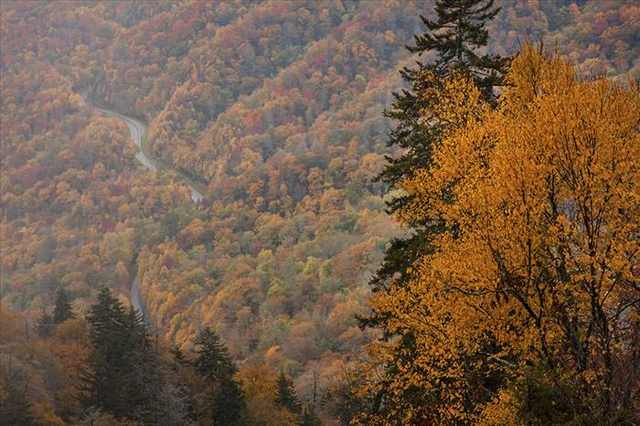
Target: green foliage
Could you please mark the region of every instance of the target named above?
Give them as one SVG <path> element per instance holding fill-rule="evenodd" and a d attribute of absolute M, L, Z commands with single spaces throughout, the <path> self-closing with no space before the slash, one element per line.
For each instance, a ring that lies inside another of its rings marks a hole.
<path fill-rule="evenodd" d="M 58 324 L 67 320 L 75 318 L 75 314 L 73 312 L 72 307 L 67 294 L 63 287 L 59 287 L 56 292 L 56 296 L 54 309 L 53 314 L 53 323 Z"/>
<path fill-rule="evenodd" d="M 236 369 L 228 353 L 228 351 L 216 333 L 212 329 L 207 327 L 200 331 L 194 342 L 196 349 L 195 348 L 196 357 L 193 363 L 197 371 L 205 379 L 213 382 L 231 378 L 235 374 Z"/>
<path fill-rule="evenodd" d="M 231 378 L 224 378 L 219 380 L 214 391 L 212 406 L 214 422 L 221 425 L 239 426 L 246 424 L 246 404 L 243 391 L 238 383 Z"/>
<path fill-rule="evenodd" d="M 292 380 L 285 375 L 284 371 L 281 371 L 278 377 L 276 384 L 277 387 L 275 400 L 277 404 L 285 408 L 291 412 L 297 414 L 301 414 L 301 404 L 298 398 Z"/>
<path fill-rule="evenodd" d="M 46 337 L 50 336 L 53 330 L 55 325 L 53 321 L 53 317 L 44 309 L 43 309 L 40 316 L 37 321 L 36 328 L 37 333 L 41 337 Z"/>
<path fill-rule="evenodd" d="M 4 385 L 4 389 L 0 386 L 0 417 L 2 424 L 14 426 L 34 426 L 38 424 L 35 419 L 32 413 L 32 405 L 27 393 L 28 389 L 28 384 L 25 377 L 21 373 L 19 369 L 8 369 L 4 366 L 0 366 L 0 385 Z"/>
<path fill-rule="evenodd" d="M 462 70 L 469 73 L 475 83 L 482 91 L 487 100 L 495 100 L 494 87 L 503 85 L 503 77 L 508 61 L 496 55 L 479 55 L 478 51 L 486 46 L 488 42 L 488 31 L 485 26 L 499 13 L 500 8 L 494 7 L 494 0 L 436 0 L 435 9 L 438 20 L 434 21 L 421 17 L 424 24 L 428 31 L 415 37 L 415 45 L 408 47 L 409 51 L 415 54 L 422 55 L 428 52 L 437 52 L 437 58 L 426 68 L 441 76 L 449 75 L 453 70 Z"/>
<path fill-rule="evenodd" d="M 104 288 L 99 293 L 97 303 L 91 307 L 87 320 L 90 328 L 89 332 L 92 349 L 84 376 L 82 403 L 85 407 L 97 409 L 112 414 L 117 417 L 136 419 L 143 419 L 151 416 L 150 408 L 158 390 L 158 376 L 155 356 L 152 351 L 150 340 L 141 314 L 133 309 L 126 311 L 122 305 L 111 293 L 110 289 Z"/>
<path fill-rule="evenodd" d="M 240 425 L 244 423 L 246 415 L 246 404 L 243 391 L 233 377 L 237 370 L 230 357 L 226 348 L 216 333 L 209 328 L 204 328 L 199 333 L 194 342 L 196 347 L 195 351 L 196 357 L 193 362 L 196 371 L 209 385 L 209 394 L 204 398 L 210 402 L 210 412 L 216 424 Z"/>

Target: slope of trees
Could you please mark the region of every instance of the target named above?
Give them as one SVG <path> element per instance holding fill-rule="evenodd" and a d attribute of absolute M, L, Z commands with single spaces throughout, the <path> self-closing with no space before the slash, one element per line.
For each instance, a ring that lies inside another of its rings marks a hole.
<path fill-rule="evenodd" d="M 25 425 L 58 425 L 65 424 L 63 419 L 80 412 L 81 408 L 77 397 L 77 390 L 80 383 L 81 372 L 89 355 L 89 345 L 86 324 L 82 319 L 69 319 L 58 324 L 52 324 L 50 336 L 43 339 L 38 337 L 27 318 L 6 308 L 3 304 L 0 308 L 0 372 L 0 418 L 8 424 Z"/>
<path fill-rule="evenodd" d="M 163 340 L 151 336 L 139 313 L 124 306 L 107 288 L 103 288 L 84 318 L 69 318 L 59 323 L 51 322 L 49 335 L 38 337 L 27 319 L 2 307 L 0 314 L 3 326 L 0 349 L 0 412 L 3 423 L 22 426 L 49 425 L 174 425 L 219 424 L 232 425 L 295 424 L 301 420 L 299 410 L 290 411 L 289 406 L 279 402 L 274 371 L 265 366 L 245 366 L 238 372 L 223 343 L 211 329 L 203 329 L 194 340 L 194 350 L 184 353 L 177 349 L 168 350 Z M 75 311 L 67 311 L 74 317 Z"/>
<path fill-rule="evenodd" d="M 170 342 L 189 355 L 198 332 L 208 326 L 227 344 L 231 358 L 252 366 L 237 373 L 251 411 L 278 412 L 283 424 L 298 414 L 278 406 L 270 395 L 277 384 L 277 371 L 285 371 L 293 381 L 304 410 L 346 367 L 371 336 L 359 328 L 354 316 L 367 314 L 368 281 L 379 267 L 388 241 L 407 231 L 385 213 L 384 184 L 373 180 L 385 166 L 385 155 L 401 156 L 402 149 L 385 146 L 391 123 L 382 113 L 393 101 L 391 92 L 404 87 L 397 70 L 415 63 L 404 47 L 422 29 L 419 14 L 435 20 L 432 1 L 254 1 L 44 2 L 8 0 L 0 3 L 0 50 L 1 214 L 2 302 L 32 319 L 53 312 L 48 302 L 62 286 L 81 316 L 95 299 L 101 286 L 108 286 L 124 306 L 133 277 L 138 276 L 151 323 Z M 639 6 L 633 1 L 546 2 L 507 0 L 488 28 L 491 42 L 479 54 L 510 56 L 528 38 L 539 39 L 578 67 L 581 75 L 638 73 Z M 127 129 L 121 122 L 95 114 L 84 98 L 144 119 L 150 124 L 147 149 L 206 186 L 205 202 L 197 206 L 189 201 L 189 189 L 171 174 L 145 172 L 136 165 Z M 264 389 L 252 382 L 252 376 L 269 371 Z"/>

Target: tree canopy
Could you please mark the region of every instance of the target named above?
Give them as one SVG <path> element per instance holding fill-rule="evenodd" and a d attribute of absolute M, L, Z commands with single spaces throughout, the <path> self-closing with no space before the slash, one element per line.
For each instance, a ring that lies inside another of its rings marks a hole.
<path fill-rule="evenodd" d="M 556 57 L 546 57 L 527 44 L 514 61 L 507 77 L 508 85 L 495 110 L 488 106 L 471 80 L 463 76 L 452 76 L 446 83 L 440 112 L 457 123 L 435 150 L 433 166 L 420 170 L 402 185 L 415 196 L 400 219 L 410 221 L 423 216 L 439 218 L 451 232 L 440 233 L 434 240 L 435 252 L 425 254 L 413 265 L 415 277 L 408 286 L 397 286 L 376 294 L 371 301 L 373 309 L 385 314 L 392 330 L 412 333 L 419 356 L 406 364 L 395 350 L 397 341 L 372 345 L 373 359 L 385 365 L 398 363 L 394 374 L 368 385 L 375 392 L 380 385 L 386 387 L 386 417 L 371 416 L 370 421 L 396 418 L 411 422 L 432 417 L 459 422 L 495 421 L 497 417 L 514 424 L 524 419 L 545 423 L 573 421 L 632 422 L 637 411 L 638 372 L 638 316 L 640 312 L 637 269 L 639 249 L 640 145 L 640 92 L 637 83 L 618 84 L 604 79 L 581 81 L 571 66 Z M 400 396 L 405 392 L 424 392 L 422 406 L 409 406 Z"/>

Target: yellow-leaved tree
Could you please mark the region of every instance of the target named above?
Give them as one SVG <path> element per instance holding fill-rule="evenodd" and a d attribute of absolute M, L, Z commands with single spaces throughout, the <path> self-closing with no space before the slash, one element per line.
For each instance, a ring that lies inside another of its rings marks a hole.
<path fill-rule="evenodd" d="M 410 224 L 425 216 L 440 221 L 445 231 L 436 237 L 434 254 L 425 254 L 414 267 L 416 278 L 407 286 L 389 288 L 372 296 L 371 308 L 388 319 L 390 331 L 413 335 L 413 355 L 399 353 L 396 340 L 371 345 L 371 359 L 361 393 L 374 397 L 384 385 L 386 398 L 357 421 L 368 424 L 496 424 L 619 423 L 640 421 L 640 92 L 637 82 L 619 84 L 603 79 L 580 81 L 570 64 L 545 56 L 532 46 L 525 46 L 513 62 L 497 109 L 484 105 L 475 86 L 460 74 L 444 82 L 436 109 L 425 112 L 425 120 L 448 120 L 447 133 L 435 150 L 433 167 L 416 172 L 402 187 L 416 197 L 398 216 L 401 221 Z M 401 399 L 409 392 L 424 394 L 418 407 Z"/>

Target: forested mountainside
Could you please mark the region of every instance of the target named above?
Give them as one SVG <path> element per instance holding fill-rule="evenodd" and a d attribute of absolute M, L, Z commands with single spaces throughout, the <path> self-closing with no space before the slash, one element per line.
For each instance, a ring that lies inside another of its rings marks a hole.
<path fill-rule="evenodd" d="M 128 300 L 132 281 L 137 277 L 147 319 L 165 343 L 189 352 L 199 331 L 210 326 L 221 337 L 243 374 L 256 374 L 256 366 L 290 374 L 302 399 L 311 400 L 331 387 L 358 357 L 370 336 L 357 325 L 356 316 L 367 314 L 368 281 L 379 266 L 388 240 L 408 231 L 385 213 L 384 185 L 374 180 L 384 167 L 386 155 L 398 154 L 386 144 L 393 123 L 382 114 L 403 84 L 398 71 L 416 60 L 404 47 L 423 29 L 419 15 L 433 16 L 433 1 L 144 1 L 138 2 L 66 1 L 52 2 L 7 0 L 0 3 L 0 87 L 2 283 L 0 297 L 8 318 L 23 318 L 31 324 L 47 309 L 56 289 L 65 288 L 79 316 L 86 314 L 102 286 L 109 287 L 123 302 Z M 575 66 L 581 76 L 640 75 L 640 6 L 635 0 L 551 1 L 502 0 L 500 13 L 489 24 L 489 53 L 512 55 L 528 40 L 539 41 Z M 56 383 L 47 382 L 43 366 L 18 345 L 3 345 L 2 352 L 9 351 L 37 385 L 30 399 L 45 401 L 40 415 L 67 418 L 55 394 Z M 139 167 L 127 126 L 121 120 L 105 116 L 92 107 L 96 104 L 148 122 L 144 148 L 165 166 L 157 173 Z M 204 201 L 193 203 L 183 174 L 204 191 Z M 74 323 L 56 335 L 74 333 L 73 339 L 86 339 L 82 326 Z M 68 351 L 74 348 L 39 340 L 41 351 Z M 11 339 L 21 339 L 17 325 Z"/>

